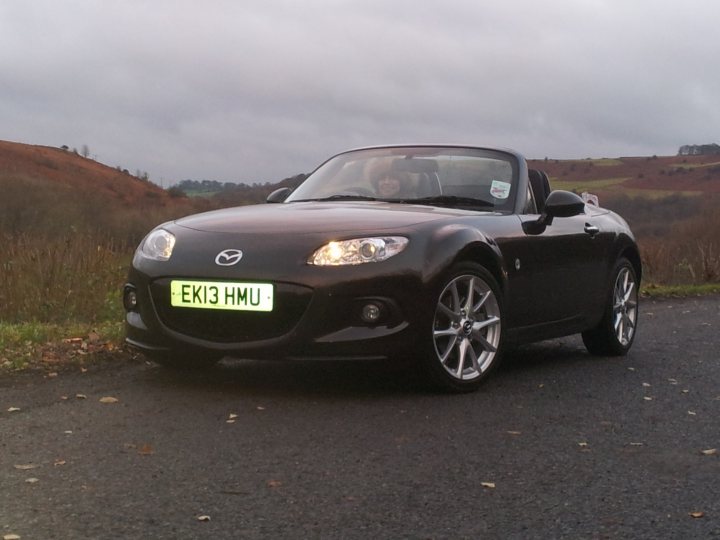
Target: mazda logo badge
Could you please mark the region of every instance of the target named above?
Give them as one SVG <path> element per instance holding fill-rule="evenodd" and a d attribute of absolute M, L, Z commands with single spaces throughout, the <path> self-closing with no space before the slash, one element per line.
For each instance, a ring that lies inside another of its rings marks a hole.
<path fill-rule="evenodd" d="M 215 263 L 220 266 L 231 266 L 237 264 L 241 259 L 243 255 L 242 251 L 238 249 L 227 249 L 222 251 L 217 255 L 215 259 Z"/>

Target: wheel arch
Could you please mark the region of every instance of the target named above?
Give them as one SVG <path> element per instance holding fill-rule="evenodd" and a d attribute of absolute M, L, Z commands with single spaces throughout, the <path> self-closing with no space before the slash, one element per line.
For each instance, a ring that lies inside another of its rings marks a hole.
<path fill-rule="evenodd" d="M 460 262 L 473 262 L 485 267 L 495 280 L 500 289 L 500 293 L 504 298 L 507 287 L 507 273 L 499 247 L 493 239 L 486 236 L 482 231 L 472 228 L 458 226 L 444 227 L 435 234 L 431 242 L 426 247 L 425 283 L 439 283 L 448 270 Z"/>
<path fill-rule="evenodd" d="M 503 297 L 506 290 L 507 280 L 506 273 L 501 262 L 502 260 L 499 254 L 486 243 L 482 242 L 475 242 L 468 245 L 458 253 L 452 264 L 463 262 L 473 262 L 479 264 L 488 270 L 492 274 L 501 290 Z"/>
<path fill-rule="evenodd" d="M 640 284 L 642 276 L 642 262 L 639 250 L 635 243 L 628 243 L 621 247 L 618 254 L 618 259 L 623 257 L 629 260 L 632 265 L 636 275 L 638 284 Z"/>

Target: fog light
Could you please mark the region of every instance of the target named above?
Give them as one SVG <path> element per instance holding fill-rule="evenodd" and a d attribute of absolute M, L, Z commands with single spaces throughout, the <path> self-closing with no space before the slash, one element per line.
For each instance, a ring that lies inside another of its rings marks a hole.
<path fill-rule="evenodd" d="M 379 305 L 373 303 L 364 305 L 361 312 L 361 317 L 365 322 L 369 323 L 373 323 L 377 322 L 380 318 L 382 313 Z"/>
<path fill-rule="evenodd" d="M 137 294 L 134 288 L 130 287 L 125 287 L 123 297 L 123 304 L 126 311 L 136 311 L 138 303 Z"/>

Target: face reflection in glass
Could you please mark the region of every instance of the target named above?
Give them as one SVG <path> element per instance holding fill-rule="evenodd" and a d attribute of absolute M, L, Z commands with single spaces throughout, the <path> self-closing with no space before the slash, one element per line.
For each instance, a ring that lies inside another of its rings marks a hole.
<path fill-rule="evenodd" d="M 397 178 L 391 176 L 385 175 L 378 180 L 378 194 L 382 197 L 391 197 L 398 194 L 400 190 L 400 180 Z"/>

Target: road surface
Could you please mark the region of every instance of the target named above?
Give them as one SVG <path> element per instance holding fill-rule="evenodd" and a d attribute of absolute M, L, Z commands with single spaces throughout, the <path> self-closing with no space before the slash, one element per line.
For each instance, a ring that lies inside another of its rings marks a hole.
<path fill-rule="evenodd" d="M 61 372 L 54 378 L 36 372 L 0 376 L 0 538 L 15 534 L 23 539 L 118 538 L 671 538 L 720 538 L 720 296 L 680 300 L 644 301 L 636 344 L 627 358 L 589 357 L 577 337 L 539 343 L 508 355 L 502 367 L 477 393 L 457 396 L 428 393 L 400 369 L 385 363 L 302 362 L 294 364 L 228 361 L 202 374 L 174 374 L 147 362 L 130 361 Z"/>

